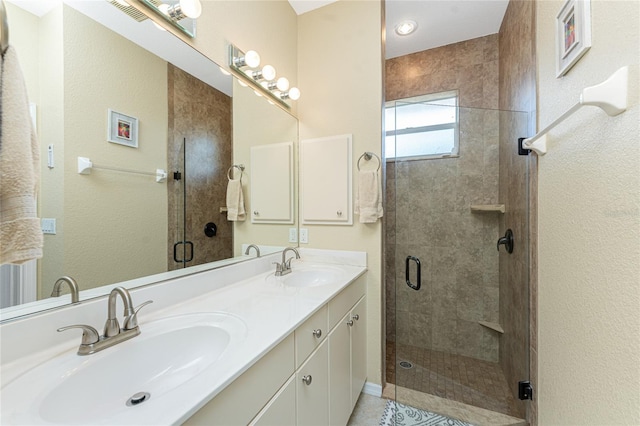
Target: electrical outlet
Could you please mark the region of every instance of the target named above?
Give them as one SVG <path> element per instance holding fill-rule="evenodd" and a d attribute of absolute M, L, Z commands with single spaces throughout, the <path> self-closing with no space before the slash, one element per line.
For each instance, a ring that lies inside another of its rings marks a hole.
<path fill-rule="evenodd" d="M 289 228 L 289 241 L 290 243 L 294 243 L 298 242 L 297 229 L 298 228 Z"/>
<path fill-rule="evenodd" d="M 301 228 L 300 231 L 300 243 L 308 244 L 308 229 L 304 228 Z"/>

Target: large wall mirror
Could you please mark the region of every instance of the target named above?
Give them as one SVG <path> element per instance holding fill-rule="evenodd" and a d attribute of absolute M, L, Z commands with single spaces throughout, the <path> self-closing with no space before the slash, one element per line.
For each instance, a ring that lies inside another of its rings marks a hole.
<path fill-rule="evenodd" d="M 298 121 L 293 115 L 265 101 L 220 72 L 219 66 L 167 31 L 161 31 L 148 18 L 129 16 L 107 1 L 69 1 L 65 3 L 45 1 L 6 2 L 11 41 L 16 48 L 26 82 L 41 147 L 41 181 L 38 200 L 39 218 L 55 219 L 55 233 L 45 234 L 44 259 L 22 266 L 2 265 L 2 320 L 68 304 L 70 300 L 66 286 L 61 297 L 50 297 L 55 280 L 63 276 L 72 276 L 80 286 L 81 300 L 104 295 L 116 283 L 134 287 L 255 257 L 255 252 L 245 256 L 244 248 L 251 243 L 274 250 L 288 245 L 288 229 L 296 226 L 297 212 L 289 222 L 264 224 L 250 221 L 251 146 L 292 142 L 297 151 Z M 247 217 L 244 222 L 232 222 L 227 219 L 226 196 L 228 178 L 240 178 L 240 168 L 233 165 L 243 165 L 242 179 Z M 78 157 L 89 158 L 94 165 L 89 174 L 78 174 Z M 156 182 L 155 169 L 167 170 L 166 181 Z"/>

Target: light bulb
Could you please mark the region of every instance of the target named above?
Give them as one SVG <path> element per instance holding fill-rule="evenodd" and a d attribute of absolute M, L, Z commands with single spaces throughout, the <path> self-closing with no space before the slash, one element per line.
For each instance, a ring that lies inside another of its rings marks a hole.
<path fill-rule="evenodd" d="M 245 53 L 245 55 L 244 60 L 245 58 L 245 64 L 249 67 L 253 68 L 257 68 L 260 64 L 260 55 L 255 51 L 251 50 Z"/>
<path fill-rule="evenodd" d="M 281 91 L 281 92 L 285 92 L 289 87 L 289 80 L 284 77 L 282 77 L 278 79 L 276 85 L 277 89 Z"/>
<path fill-rule="evenodd" d="M 179 1 L 181 11 L 188 17 L 194 19 L 198 18 L 201 14 L 202 10 L 202 6 L 200 0 L 181 0 Z"/>
<path fill-rule="evenodd" d="M 294 101 L 299 99 L 301 94 L 299 89 L 295 87 L 292 87 L 289 91 L 289 93 L 288 94 L 290 99 L 294 100 Z"/>
<path fill-rule="evenodd" d="M 164 3 L 159 6 L 158 5 L 158 10 L 160 10 L 164 15 L 169 16 L 169 10 L 171 6 L 168 4 L 167 4 Z"/>
<path fill-rule="evenodd" d="M 270 65 L 265 65 L 262 70 L 262 76 L 265 80 L 269 81 L 275 79 L 276 73 L 276 71 L 274 67 Z"/>

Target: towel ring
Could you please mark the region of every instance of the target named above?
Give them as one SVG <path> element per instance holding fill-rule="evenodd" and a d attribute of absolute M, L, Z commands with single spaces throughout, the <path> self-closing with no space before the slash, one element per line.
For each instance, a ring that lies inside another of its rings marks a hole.
<path fill-rule="evenodd" d="M 232 170 L 235 168 L 239 169 L 241 173 L 240 177 L 240 181 L 242 179 L 242 175 L 245 168 L 246 167 L 242 164 L 238 164 L 240 165 L 233 165 L 228 169 L 227 176 L 229 181 L 230 181 L 234 178 L 233 177 L 231 174 Z"/>
<path fill-rule="evenodd" d="M 378 166 L 376 170 L 377 171 L 379 171 L 381 166 L 381 161 L 379 156 L 372 152 L 368 152 L 368 151 L 362 154 L 359 158 L 357 162 L 357 167 L 360 172 L 360 162 L 363 158 L 367 161 L 371 160 L 374 156 L 378 161 Z"/>

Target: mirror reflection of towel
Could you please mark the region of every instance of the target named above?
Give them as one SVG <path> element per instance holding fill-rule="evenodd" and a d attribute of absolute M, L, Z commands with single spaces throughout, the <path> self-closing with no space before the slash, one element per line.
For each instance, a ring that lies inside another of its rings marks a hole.
<path fill-rule="evenodd" d="M 43 237 L 36 209 L 36 193 L 39 182 L 39 148 L 29 109 L 26 88 L 15 49 L 10 45 L 2 58 L 0 96 L 0 264 L 9 263 L 19 264 L 42 257 Z"/>
<path fill-rule="evenodd" d="M 360 223 L 375 223 L 379 218 L 383 216 L 382 197 L 382 189 L 380 180 L 377 171 L 371 170 L 362 170 L 358 172 L 358 189 L 356 194 L 355 213 L 360 215 L 359 219 Z"/>
<path fill-rule="evenodd" d="M 244 204 L 244 200 L 241 179 L 231 179 L 228 183 L 226 198 L 227 208 L 227 217 L 228 221 L 244 221 L 246 218 L 246 214 Z"/>

